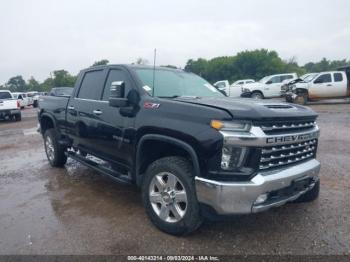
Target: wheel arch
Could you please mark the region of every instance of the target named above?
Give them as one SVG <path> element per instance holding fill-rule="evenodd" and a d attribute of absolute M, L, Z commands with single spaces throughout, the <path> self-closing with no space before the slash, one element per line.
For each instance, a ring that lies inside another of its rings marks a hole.
<path fill-rule="evenodd" d="M 192 146 L 185 142 L 175 138 L 168 136 L 156 134 L 147 134 L 142 136 L 137 145 L 136 156 L 136 166 L 135 175 L 136 183 L 139 187 L 142 182 L 143 175 L 147 168 L 152 162 L 161 157 L 172 155 L 171 153 L 175 153 L 177 155 L 183 156 L 183 154 L 190 159 L 196 177 L 200 175 L 200 168 L 197 154 L 196 153 Z M 154 145 L 161 146 L 163 150 L 158 151 L 154 154 L 146 154 L 154 152 L 148 148 L 149 145 Z M 170 150 L 167 152 L 163 156 L 164 150 Z M 144 156 L 147 155 L 147 157 Z"/>
<path fill-rule="evenodd" d="M 55 120 L 50 114 L 46 113 L 42 113 L 40 116 L 39 122 L 40 124 L 40 131 L 43 136 L 44 132 L 50 128 L 55 128 L 56 126 L 56 122 Z"/>

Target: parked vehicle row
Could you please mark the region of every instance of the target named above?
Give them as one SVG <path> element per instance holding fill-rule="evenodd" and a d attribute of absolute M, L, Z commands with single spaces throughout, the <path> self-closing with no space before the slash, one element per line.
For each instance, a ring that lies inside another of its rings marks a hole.
<path fill-rule="evenodd" d="M 250 84 L 255 82 L 255 80 L 251 79 L 241 79 L 243 80 L 238 80 L 231 84 L 230 85 L 228 80 L 222 80 L 215 83 L 214 84 L 215 87 L 226 95 L 230 97 L 240 97 L 243 89 L 246 84 Z"/>
<path fill-rule="evenodd" d="M 12 119 L 16 121 L 20 121 L 21 119 L 21 114 L 19 101 L 15 98 L 13 96 L 11 92 L 7 90 L 0 90 L 0 119 Z"/>
<path fill-rule="evenodd" d="M 73 92 L 70 96 L 47 96 L 40 98 L 38 118 L 48 161 L 54 167 L 62 167 L 69 157 L 121 183 L 134 184 L 141 188 L 142 200 L 148 217 L 159 229 L 174 235 L 188 234 L 199 227 L 206 216 L 256 213 L 290 202 L 305 202 L 314 200 L 319 196 L 320 184 L 318 176 L 320 164 L 316 159 L 319 129 L 316 123 L 317 114 L 309 108 L 284 103 L 259 101 L 252 99 L 232 99 L 223 95 L 214 87 L 199 76 L 176 69 L 135 65 L 105 65 L 82 70 L 78 76 Z M 266 79 L 262 83 L 266 85 L 273 84 L 274 79 Z"/>

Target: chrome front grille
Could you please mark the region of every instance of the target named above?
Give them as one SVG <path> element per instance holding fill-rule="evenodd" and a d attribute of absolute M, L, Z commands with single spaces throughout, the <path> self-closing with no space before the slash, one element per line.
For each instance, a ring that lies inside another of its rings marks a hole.
<path fill-rule="evenodd" d="M 306 130 L 312 128 L 316 126 L 316 122 L 314 121 L 280 121 L 282 122 L 268 123 L 263 123 L 260 125 L 262 130 L 267 134 L 277 133 L 282 132 L 286 132 L 293 131 L 291 132 Z"/>
<path fill-rule="evenodd" d="M 262 170 L 287 165 L 315 157 L 316 150 L 317 146 L 317 139 L 312 139 L 312 140 L 291 144 L 285 145 L 281 145 L 268 147 L 264 147 L 261 152 L 261 156 L 259 165 L 259 169 Z"/>

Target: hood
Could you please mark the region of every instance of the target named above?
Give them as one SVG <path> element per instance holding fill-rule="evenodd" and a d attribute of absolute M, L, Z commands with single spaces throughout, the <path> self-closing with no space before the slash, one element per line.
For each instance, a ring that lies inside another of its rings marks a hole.
<path fill-rule="evenodd" d="M 224 110 L 228 112 L 233 118 L 238 119 L 263 120 L 268 120 L 275 119 L 284 120 L 287 118 L 293 119 L 302 118 L 307 118 L 314 119 L 318 116 L 314 111 L 307 107 L 302 106 L 294 104 L 284 103 L 277 101 L 270 101 L 266 102 L 262 100 L 253 99 L 247 98 L 234 98 L 224 97 L 222 98 L 214 97 L 192 98 L 190 99 L 181 97 L 174 100 L 178 101 L 205 106 Z"/>

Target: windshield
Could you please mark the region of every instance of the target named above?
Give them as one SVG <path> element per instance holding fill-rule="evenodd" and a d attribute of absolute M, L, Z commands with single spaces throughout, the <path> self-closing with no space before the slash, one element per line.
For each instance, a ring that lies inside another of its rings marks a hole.
<path fill-rule="evenodd" d="M 307 75 L 302 75 L 304 76 L 300 77 L 303 81 L 308 82 L 312 81 L 318 74 L 305 74 Z"/>
<path fill-rule="evenodd" d="M 264 77 L 258 81 L 261 83 L 264 83 L 271 77 L 269 76 L 265 76 L 267 77 Z"/>
<path fill-rule="evenodd" d="M 194 74 L 181 71 L 166 70 L 156 69 L 154 82 L 155 86 L 154 92 L 154 96 L 161 97 L 177 97 L 181 96 L 208 97 L 221 97 L 225 96 L 204 79 Z M 153 83 L 153 69 L 135 69 L 136 73 L 142 82 L 144 86 L 143 87 L 145 91 L 152 95 Z"/>
<path fill-rule="evenodd" d="M 0 92 L 0 99 L 12 99 L 12 97 L 10 93 L 8 92 Z"/>

